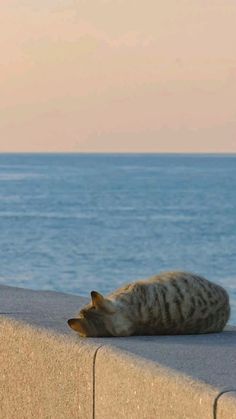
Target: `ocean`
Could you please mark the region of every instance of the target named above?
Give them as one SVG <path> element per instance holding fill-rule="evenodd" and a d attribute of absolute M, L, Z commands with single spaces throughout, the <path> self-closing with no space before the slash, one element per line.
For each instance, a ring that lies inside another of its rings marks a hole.
<path fill-rule="evenodd" d="M 0 284 L 43 290 L 53 290 L 88 296 L 91 290 L 107 293 L 127 282 L 168 270 L 188 270 L 202 275 L 224 286 L 230 294 L 232 313 L 230 323 L 236 325 L 236 155 L 168 154 L 0 154 Z"/>

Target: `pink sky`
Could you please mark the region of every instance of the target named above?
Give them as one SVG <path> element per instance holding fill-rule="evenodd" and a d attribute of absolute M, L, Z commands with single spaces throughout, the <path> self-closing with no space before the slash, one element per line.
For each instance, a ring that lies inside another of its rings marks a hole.
<path fill-rule="evenodd" d="M 0 5 L 0 69 L 0 151 L 50 151 L 179 152 L 236 152 L 236 4 L 235 0 L 114 0 L 15 0 L 9 0 Z"/>

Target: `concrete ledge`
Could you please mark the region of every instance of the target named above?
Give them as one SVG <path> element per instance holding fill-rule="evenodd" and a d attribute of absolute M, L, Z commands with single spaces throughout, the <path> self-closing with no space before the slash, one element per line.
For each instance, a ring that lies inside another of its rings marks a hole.
<path fill-rule="evenodd" d="M 175 371 L 162 366 L 153 362 L 149 362 L 119 351 L 115 351 L 111 348 L 102 347 L 97 354 L 96 367 L 96 412 L 98 418 L 127 418 L 131 419 L 142 418 L 148 419 L 163 418 L 188 419 L 212 418 L 212 407 L 215 399 L 218 393 L 217 389 L 212 388 L 190 378 L 183 376 Z"/>
<path fill-rule="evenodd" d="M 127 418 L 132 419 L 153 418 L 226 419 L 236 418 L 236 328 L 230 328 L 220 334 L 184 336 L 169 336 L 93 339 L 81 339 L 67 327 L 66 320 L 88 301 L 84 298 L 58 293 L 33 291 L 10 287 L 0 286 L 0 365 L 1 369 L 0 382 L 0 417 L 5 419 L 32 418 L 77 418 L 86 419 Z"/>
<path fill-rule="evenodd" d="M 228 419 L 228 418 L 232 419 L 236 419 L 236 391 L 228 391 L 221 394 L 220 394 L 216 400 L 215 407 L 215 418 L 218 419 Z"/>
<path fill-rule="evenodd" d="M 69 339 L 66 340 L 57 336 L 25 326 L 14 321 L 3 320 L 0 327 L 1 339 L 0 364 L 1 368 L 0 383 L 0 417 L 5 419 L 34 418 L 91 418 L 93 414 L 93 359 L 96 348 L 92 345 L 78 345 Z"/>

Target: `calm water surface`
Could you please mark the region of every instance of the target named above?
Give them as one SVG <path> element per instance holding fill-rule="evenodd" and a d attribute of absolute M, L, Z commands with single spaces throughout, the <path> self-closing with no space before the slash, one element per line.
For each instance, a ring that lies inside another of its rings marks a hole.
<path fill-rule="evenodd" d="M 93 289 L 106 293 L 128 281 L 149 276 L 164 270 L 181 269 L 193 271 L 223 285 L 230 293 L 232 309 L 231 323 L 236 323 L 236 155 L 139 155 L 27 154 L 0 154 L 0 253 L 1 257 L 0 272 L 0 283 L 36 289 L 48 289 L 86 295 Z"/>

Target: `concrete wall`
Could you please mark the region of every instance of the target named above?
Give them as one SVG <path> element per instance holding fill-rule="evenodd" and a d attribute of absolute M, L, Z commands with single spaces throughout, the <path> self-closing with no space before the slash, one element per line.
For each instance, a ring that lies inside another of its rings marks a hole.
<path fill-rule="evenodd" d="M 87 300 L 80 297 L 51 292 L 39 292 L 10 287 L 0 286 L 0 368 L 0 419 L 39 418 L 64 418 L 99 419 L 114 418 L 137 419 L 142 418 L 179 419 L 227 419 L 236 418 L 236 329 L 232 328 L 220 334 L 185 336 L 169 336 L 93 339 L 80 339 L 65 323 Z"/>

